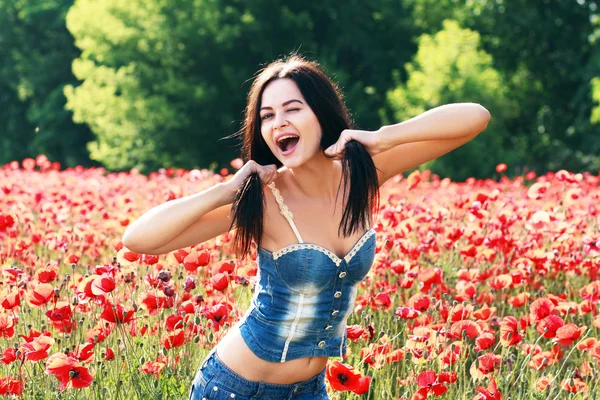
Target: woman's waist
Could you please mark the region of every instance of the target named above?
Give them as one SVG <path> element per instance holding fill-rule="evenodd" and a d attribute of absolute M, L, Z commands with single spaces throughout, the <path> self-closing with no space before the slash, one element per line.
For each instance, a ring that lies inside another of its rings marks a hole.
<path fill-rule="evenodd" d="M 216 350 L 219 357 L 228 368 L 248 380 L 259 381 L 276 384 L 290 384 L 306 380 L 318 374 L 326 367 L 328 356 L 313 356 L 298 358 L 283 362 L 272 362 L 262 359 L 253 353 L 244 340 L 239 330 L 239 323 L 231 328 L 223 339 L 219 343 Z"/>

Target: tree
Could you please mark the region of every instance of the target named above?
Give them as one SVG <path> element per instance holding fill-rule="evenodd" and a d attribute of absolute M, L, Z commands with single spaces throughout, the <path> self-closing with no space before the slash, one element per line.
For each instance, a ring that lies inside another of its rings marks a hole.
<path fill-rule="evenodd" d="M 379 128 L 378 112 L 386 107 L 384 95 L 391 79 L 391 65 L 403 65 L 412 52 L 410 13 L 400 2 L 385 0 L 366 2 L 351 0 L 341 8 L 338 1 L 326 0 L 318 2 L 261 0 L 133 0 L 126 2 L 115 0 L 78 0 L 67 15 L 67 25 L 82 53 L 73 63 L 74 73 L 84 83 L 67 87 L 65 93 L 76 121 L 88 124 L 97 138 L 89 147 L 92 157 L 111 169 L 137 168 L 143 171 L 172 166 L 188 168 L 206 166 L 213 162 L 225 165 L 239 153 L 235 141 L 218 141 L 239 129 L 250 80 L 260 66 L 294 50 L 320 62 L 344 90 L 349 107 L 353 110 L 357 123 L 364 129 Z"/>
<path fill-rule="evenodd" d="M 554 0 L 520 0 L 486 1 L 480 0 L 465 2 L 458 0 L 409 0 L 413 8 L 415 24 L 426 33 L 433 33 L 440 30 L 443 18 L 451 18 L 457 20 L 461 26 L 480 32 L 482 48 L 493 57 L 494 67 L 502 74 L 507 96 L 518 106 L 517 114 L 505 121 L 506 128 L 528 150 L 512 169 L 515 173 L 527 168 L 540 172 L 565 168 L 571 170 L 597 170 L 600 166 L 600 125 L 591 125 L 590 120 L 593 104 L 590 81 L 592 77 L 600 75 L 600 58 L 593 42 L 598 3 L 593 0 L 570 1 Z"/>
<path fill-rule="evenodd" d="M 461 29 L 456 21 L 444 20 L 442 29 L 434 35 L 423 34 L 419 39 L 418 51 L 412 61 L 406 65 L 408 80 L 388 93 L 388 99 L 395 109 L 396 118 L 406 120 L 432 108 L 443 104 L 461 102 L 471 102 L 480 103 L 490 111 L 492 119 L 486 131 L 473 140 L 448 154 L 421 166 L 444 176 L 449 176 L 456 180 L 463 180 L 469 177 L 485 177 L 493 175 L 496 163 L 517 160 L 524 152 L 507 146 L 509 135 L 504 126 L 504 121 L 515 112 L 515 107 L 506 96 L 506 92 L 500 74 L 494 69 L 491 56 L 480 49 L 480 37 L 477 32 L 467 29 Z"/>
<path fill-rule="evenodd" d="M 79 53 L 73 43 L 73 39 L 65 27 L 65 15 L 72 2 L 67 0 L 16 0 L 0 2 L 0 100 L 0 163 L 32 157 L 42 153 L 53 161 L 60 161 L 64 166 L 91 165 L 85 145 L 92 137 L 88 127 L 74 124 L 70 113 L 64 107 L 66 100 L 63 94 L 64 84 L 76 82 L 71 70 L 71 60 Z"/>

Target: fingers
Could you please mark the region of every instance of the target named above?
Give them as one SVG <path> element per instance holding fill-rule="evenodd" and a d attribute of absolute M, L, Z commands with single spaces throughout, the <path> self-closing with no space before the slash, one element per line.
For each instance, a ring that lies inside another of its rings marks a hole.
<path fill-rule="evenodd" d="M 278 178 L 279 172 L 274 164 L 269 164 L 271 165 L 262 166 L 258 166 L 258 173 L 262 183 L 265 184 L 269 184 Z"/>
<path fill-rule="evenodd" d="M 332 158 L 341 158 L 344 151 L 346 147 L 346 143 L 352 140 L 352 136 L 348 132 L 348 130 L 344 130 L 337 141 L 326 149 L 325 150 L 325 156 Z"/>

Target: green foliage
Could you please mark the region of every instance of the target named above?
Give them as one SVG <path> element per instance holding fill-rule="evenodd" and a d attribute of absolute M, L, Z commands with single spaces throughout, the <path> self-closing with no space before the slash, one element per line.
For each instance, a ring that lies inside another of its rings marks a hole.
<path fill-rule="evenodd" d="M 446 20 L 443 24 L 443 29 L 434 35 L 425 34 L 420 37 L 418 50 L 412 62 L 405 65 L 409 77 L 406 83 L 400 85 L 388 93 L 388 99 L 395 109 L 395 117 L 399 120 L 406 120 L 430 109 L 447 103 L 464 102 L 480 103 L 488 109 L 493 117 L 485 132 L 467 144 L 444 156 L 423 165 L 438 174 L 462 181 L 470 176 L 483 177 L 492 175 L 496 164 L 500 161 L 516 161 L 520 155 L 518 149 L 508 149 L 504 144 L 509 141 L 509 134 L 503 126 L 504 119 L 514 113 L 514 107 L 507 98 L 500 74 L 493 68 L 491 55 L 479 49 L 480 37 L 478 33 L 468 29 L 461 29 L 456 21 Z"/>
<path fill-rule="evenodd" d="M 73 124 L 71 113 L 63 108 L 66 100 L 62 92 L 64 84 L 75 82 L 71 69 L 71 60 L 77 56 L 78 52 L 74 46 L 72 38 L 65 26 L 65 14 L 73 0 L 15 0 L 0 2 L 0 89 L 0 162 L 7 162 L 37 155 L 43 153 L 52 160 L 59 160 L 66 166 L 84 165 L 89 167 L 91 164 L 84 144 L 93 137 L 87 126 Z"/>
<path fill-rule="evenodd" d="M 593 98 L 595 102 L 600 103 L 600 78 L 594 78 L 591 83 L 592 84 Z M 591 122 L 596 123 L 600 122 L 600 105 L 597 105 L 594 109 L 591 116 Z"/>
<path fill-rule="evenodd" d="M 235 0 L 102 1 L 78 0 L 68 14 L 67 25 L 83 54 L 73 63 L 74 74 L 84 83 L 66 87 L 65 94 L 76 121 L 88 124 L 98 139 L 89 145 L 91 157 L 111 169 L 138 168 L 145 171 L 167 166 L 192 167 L 206 166 L 215 161 L 225 165 L 239 154 L 232 140 L 227 145 L 218 140 L 239 130 L 250 80 L 260 65 L 295 50 L 320 61 L 341 85 L 358 124 L 367 129 L 379 127 L 378 111 L 386 107 L 384 95 L 392 75 L 389 66 L 409 60 L 413 45 L 408 41 L 397 41 L 396 37 L 410 37 L 409 13 L 397 2 L 382 0 L 365 3 L 355 0 L 340 8 L 337 1 L 305 2 L 294 1 L 284 4 L 270 0 L 251 2 Z M 375 43 L 373 37 L 382 38 Z"/>
<path fill-rule="evenodd" d="M 478 49 L 491 57 L 490 61 L 477 52 L 477 72 L 456 69 L 471 80 L 453 83 L 449 74 L 438 95 L 442 101 L 478 101 L 492 112 L 492 122 L 485 134 L 467 145 L 473 153 L 490 155 L 484 161 L 510 163 L 509 173 L 565 169 L 594 171 L 600 168 L 599 84 L 600 64 L 598 17 L 595 2 L 507 0 L 402 0 L 345 1 L 323 0 L 318 2 L 261 0 L 134 0 L 127 2 L 112 0 L 8 0 L 0 2 L 0 164 L 43 153 L 66 166 L 100 164 L 115 171 L 136 167 L 145 172 L 162 167 L 222 167 L 239 154 L 238 140 L 221 140 L 239 130 L 250 80 L 260 66 L 295 50 L 320 62 L 341 86 L 359 129 L 377 129 L 384 123 L 399 122 L 397 104 L 389 102 L 386 93 L 396 85 L 408 86 L 409 72 L 402 67 L 416 56 L 418 37 L 443 31 L 443 20 L 454 20 L 462 27 L 478 33 Z M 460 149 L 435 164 L 440 171 L 451 163 L 454 169 L 443 173 L 459 177 L 475 170 L 484 174 L 478 157 L 468 158 L 458 175 L 453 158 L 465 150 Z M 415 111 L 434 105 L 419 86 L 417 94 L 406 93 Z M 488 83 L 480 71 L 495 71 Z M 449 93 L 459 86 L 462 92 Z"/>
<path fill-rule="evenodd" d="M 600 55 L 593 39 L 598 36 L 594 23 L 597 19 L 597 3 L 593 1 L 568 2 L 557 0 L 510 0 L 498 1 L 474 0 L 465 2 L 457 0 L 410 0 L 414 10 L 415 24 L 426 33 L 433 33 L 441 28 L 441 21 L 445 18 L 456 19 L 462 27 L 480 32 L 482 48 L 493 57 L 495 67 L 504 77 L 506 94 L 518 107 L 517 113 L 505 121 L 506 127 L 527 152 L 512 169 L 531 169 L 541 172 L 560 169 L 596 171 L 600 166 L 600 125 L 591 125 L 590 118 L 593 102 L 590 89 L 590 81 L 595 76 L 600 76 Z"/>

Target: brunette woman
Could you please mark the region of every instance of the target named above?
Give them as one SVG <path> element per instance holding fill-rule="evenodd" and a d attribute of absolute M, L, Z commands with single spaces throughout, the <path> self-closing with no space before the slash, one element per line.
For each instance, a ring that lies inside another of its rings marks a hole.
<path fill-rule="evenodd" d="M 373 131 L 355 130 L 339 89 L 317 64 L 295 54 L 270 64 L 259 72 L 250 89 L 242 130 L 244 166 L 229 180 L 199 193 L 165 203 L 151 209 L 127 228 L 123 238 L 124 245 L 136 253 L 162 254 L 204 242 L 235 228 L 234 246 L 240 257 L 246 256 L 256 244 L 258 271 L 252 302 L 244 315 L 209 353 L 200 365 L 190 391 L 189 399 L 327 399 L 325 368 L 329 357 L 342 357 L 346 352 L 346 321 L 352 311 L 359 283 L 370 270 L 375 254 L 374 212 L 378 205 L 379 187 L 395 175 L 438 157 L 468 142 L 486 128 L 491 115 L 482 105 L 471 103 L 450 104 L 435 108 L 409 120 Z"/>

